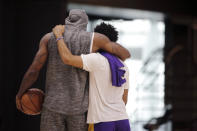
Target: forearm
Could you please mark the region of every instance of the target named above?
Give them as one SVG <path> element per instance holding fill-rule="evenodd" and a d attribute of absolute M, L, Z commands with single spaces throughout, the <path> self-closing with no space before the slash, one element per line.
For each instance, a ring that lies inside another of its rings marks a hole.
<path fill-rule="evenodd" d="M 93 46 L 92 50 L 93 52 L 97 52 L 100 48 L 101 49 L 115 55 L 120 58 L 120 59 L 124 61 L 126 59 L 130 57 L 130 55 L 129 51 L 125 48 L 121 46 L 121 45 L 111 41 L 105 36 L 101 34 L 97 33 L 95 33 L 93 42 Z"/>
<path fill-rule="evenodd" d="M 66 44 L 65 44 L 63 39 L 62 39 L 57 42 L 57 43 L 59 54 L 64 64 L 69 64 L 70 66 L 70 60 L 71 60 L 73 56 L 69 49 L 67 48 Z"/>
<path fill-rule="evenodd" d="M 68 49 L 66 44 L 65 43 L 63 39 L 62 39 L 57 42 L 57 43 L 59 54 L 61 58 L 61 60 L 62 60 L 64 64 L 70 65 L 75 67 L 83 69 L 81 68 L 83 68 L 83 64 L 81 56 L 72 55 L 72 54 L 69 49 Z"/>
<path fill-rule="evenodd" d="M 28 70 L 24 76 L 22 81 L 20 87 L 19 91 L 17 95 L 20 97 L 22 96 L 25 91 L 33 85 L 33 84 L 37 79 L 39 75 L 39 71 L 38 71 L 31 69 L 31 66 L 29 70 L 28 68 Z"/>
<path fill-rule="evenodd" d="M 58 51 L 62 61 L 63 61 L 64 64 L 69 64 L 70 66 L 70 60 L 72 59 L 71 57 L 73 56 L 69 49 L 67 47 L 66 43 L 65 43 L 63 38 L 62 35 L 64 31 L 65 26 L 59 25 L 58 25 L 53 28 L 53 32 L 57 40 L 57 43 Z"/>
<path fill-rule="evenodd" d="M 81 56 L 73 55 L 72 54 L 68 48 L 65 42 L 64 43 L 64 39 L 60 38 L 62 37 L 62 34 L 64 31 L 65 26 L 59 25 L 57 25 L 54 29 L 53 27 L 53 32 L 57 40 L 58 51 L 62 61 L 63 61 L 64 64 L 70 65 L 78 68 L 82 68 L 83 66 L 83 64 Z"/>
<path fill-rule="evenodd" d="M 112 50 L 113 54 L 117 56 L 122 60 L 124 61 L 125 59 L 130 58 L 131 55 L 130 54 L 128 50 L 120 45 L 121 44 L 113 43 L 112 46 Z"/>

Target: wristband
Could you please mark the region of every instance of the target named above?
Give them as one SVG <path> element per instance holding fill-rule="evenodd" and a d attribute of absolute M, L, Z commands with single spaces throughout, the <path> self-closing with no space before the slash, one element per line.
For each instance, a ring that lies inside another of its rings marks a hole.
<path fill-rule="evenodd" d="M 64 38 L 62 35 L 61 37 L 57 38 L 56 41 L 56 42 Z"/>

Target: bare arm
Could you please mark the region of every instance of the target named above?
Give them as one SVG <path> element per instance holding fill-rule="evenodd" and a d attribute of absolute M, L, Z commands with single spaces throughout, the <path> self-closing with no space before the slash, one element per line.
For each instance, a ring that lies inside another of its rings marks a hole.
<path fill-rule="evenodd" d="M 62 60 L 64 64 L 70 65 L 75 67 L 82 68 L 83 68 L 83 64 L 81 56 L 72 55 L 72 54 L 68 48 L 67 48 L 66 44 L 65 44 L 63 39 L 62 39 L 58 41 L 57 44 L 59 53 Z"/>
<path fill-rule="evenodd" d="M 57 43 L 59 54 L 64 64 L 70 65 L 75 67 L 82 68 L 83 68 L 83 64 L 81 56 L 72 55 L 72 54 L 68 48 L 67 47 L 63 39 L 61 39 L 57 41 Z M 64 32 L 64 26 L 60 25 L 58 25 L 54 28 L 53 29 L 53 33 L 55 34 L 56 38 L 58 38 L 62 37 L 62 33 Z"/>
<path fill-rule="evenodd" d="M 124 89 L 123 100 L 126 106 L 127 103 L 128 95 L 128 89 Z"/>
<path fill-rule="evenodd" d="M 21 109 L 20 100 L 25 91 L 32 86 L 32 85 L 37 79 L 39 75 L 39 73 L 41 69 L 45 63 L 47 59 L 48 53 L 47 46 L 48 40 L 49 40 L 51 35 L 50 34 L 46 34 L 41 40 L 40 42 L 39 49 L 35 56 L 33 61 L 29 68 L 25 74 L 21 83 L 20 88 L 18 92 L 16 97 L 17 107 L 20 110 Z"/>
<path fill-rule="evenodd" d="M 93 47 L 92 51 L 95 52 L 99 50 L 100 49 L 102 49 L 117 56 L 124 61 L 126 59 L 130 57 L 130 54 L 128 50 L 120 45 L 120 44 L 113 42 L 110 41 L 105 35 L 98 33 L 94 33 Z"/>

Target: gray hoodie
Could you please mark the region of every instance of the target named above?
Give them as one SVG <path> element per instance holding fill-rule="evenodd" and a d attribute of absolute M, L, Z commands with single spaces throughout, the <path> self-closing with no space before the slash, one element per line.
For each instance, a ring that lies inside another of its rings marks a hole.
<path fill-rule="evenodd" d="M 81 114 L 87 111 L 88 107 L 88 97 L 89 83 L 88 72 L 78 68 L 71 66 L 63 64 L 58 52 L 55 36 L 53 34 L 48 44 L 49 57 L 48 59 L 46 79 L 45 100 L 43 106 L 53 111 L 64 114 L 69 115 Z M 72 54 L 77 55 L 86 54 L 90 53 L 90 49 L 92 37 L 92 33 L 86 31 L 87 26 L 88 22 L 88 17 L 84 10 L 75 9 L 70 11 L 69 15 L 65 21 L 65 27 L 64 40 L 67 45 L 67 47 L 71 50 Z"/>

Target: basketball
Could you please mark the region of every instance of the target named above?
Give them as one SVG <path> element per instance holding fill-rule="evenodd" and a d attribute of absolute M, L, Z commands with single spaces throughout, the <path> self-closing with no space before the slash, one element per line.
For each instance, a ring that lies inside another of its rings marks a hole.
<path fill-rule="evenodd" d="M 23 113 L 24 113 L 28 115 L 36 115 L 40 114 L 42 107 L 42 106 L 44 99 L 44 92 L 42 90 L 35 88 L 31 88 L 33 89 L 29 89 L 27 92 L 26 91 L 23 95 L 21 99 L 21 105 Z"/>

